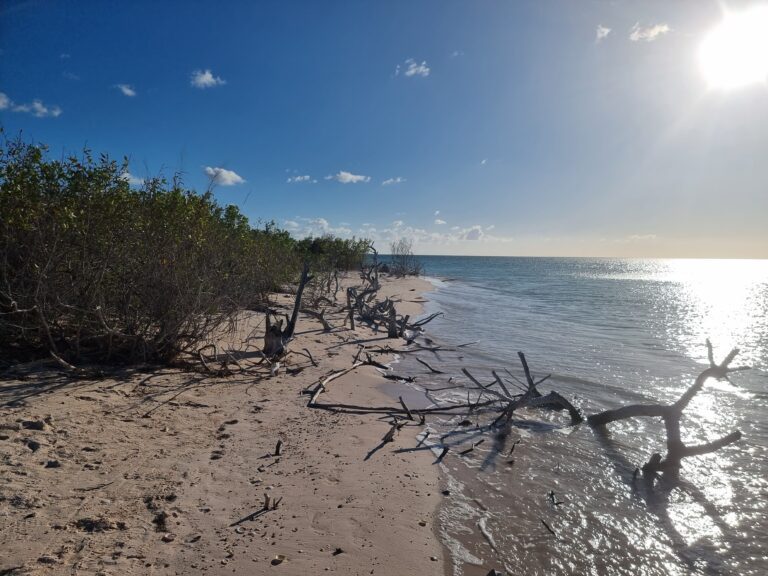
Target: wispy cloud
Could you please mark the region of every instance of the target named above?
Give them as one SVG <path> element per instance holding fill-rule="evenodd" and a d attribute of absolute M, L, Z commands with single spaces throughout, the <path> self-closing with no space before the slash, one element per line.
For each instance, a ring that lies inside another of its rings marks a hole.
<path fill-rule="evenodd" d="M 482 165 L 486 165 L 488 160 L 489 159 L 485 158 L 481 160 L 480 164 Z"/>
<path fill-rule="evenodd" d="M 399 184 L 405 182 L 406 180 L 405 178 L 401 177 L 397 176 L 399 177 L 391 178 L 387 179 L 382 182 L 382 185 L 387 186 L 395 184 Z"/>
<path fill-rule="evenodd" d="M 30 103 L 18 104 L 14 102 L 4 93 L 0 92 L 0 110 L 4 110 L 8 109 L 13 112 L 22 113 L 28 113 L 38 118 L 51 117 L 57 117 L 63 113 L 59 106 L 51 106 L 45 105 L 40 99 L 35 99 Z"/>
<path fill-rule="evenodd" d="M 144 183 L 144 179 L 134 176 L 130 172 L 126 171 L 127 172 L 122 173 L 120 177 L 127 182 L 132 186 L 142 186 Z"/>
<path fill-rule="evenodd" d="M 456 58 L 464 55 L 464 52 L 460 50 L 455 50 L 451 53 L 450 57 L 452 58 Z"/>
<path fill-rule="evenodd" d="M 439 225 L 444 225 L 448 223 L 444 220 L 438 218 L 434 220 L 434 224 Z"/>
<path fill-rule="evenodd" d="M 120 91 L 124 95 L 128 97 L 136 97 L 137 93 L 134 87 L 128 84 L 116 84 L 114 87 Z"/>
<path fill-rule="evenodd" d="M 226 81 L 219 77 L 215 76 L 209 68 L 204 70 L 195 70 L 191 75 L 190 82 L 191 86 L 200 89 L 204 89 L 226 84 Z"/>
<path fill-rule="evenodd" d="M 629 39 L 634 42 L 644 41 L 647 42 L 651 42 L 664 35 L 672 31 L 672 29 L 667 23 L 662 23 L 647 27 L 642 27 L 639 22 L 636 22 L 630 31 Z"/>
<path fill-rule="evenodd" d="M 655 234 L 634 234 L 626 237 L 626 242 L 643 242 L 656 241 L 659 237 Z"/>
<path fill-rule="evenodd" d="M 365 183 L 369 182 L 371 180 L 370 176 L 353 174 L 353 173 L 345 171 L 341 171 L 334 175 L 329 175 L 324 178 L 327 180 L 335 180 L 341 183 L 346 184 L 352 183 L 353 184 L 362 182 Z"/>
<path fill-rule="evenodd" d="M 418 62 L 412 58 L 408 58 L 402 65 L 398 64 L 395 70 L 395 76 L 402 74 L 407 77 L 412 77 L 416 76 L 425 77 L 430 76 L 431 70 L 426 61 Z"/>
<path fill-rule="evenodd" d="M 440 210 L 436 210 L 435 209 L 434 216 L 439 216 L 440 214 Z"/>
<path fill-rule="evenodd" d="M 607 37 L 611 32 L 611 28 L 606 27 L 599 23 L 596 28 L 595 43 L 599 43 Z"/>
<path fill-rule="evenodd" d="M 68 71 L 64 71 L 61 76 L 68 80 L 75 81 L 81 80 L 80 79 L 80 77 L 73 73 Z"/>
<path fill-rule="evenodd" d="M 297 183 L 308 182 L 312 179 L 309 175 L 298 175 L 296 176 L 288 177 L 286 181 L 288 183 Z"/>
<path fill-rule="evenodd" d="M 231 186 L 246 183 L 243 178 L 233 171 L 218 167 L 205 167 L 204 170 L 205 174 L 210 178 L 212 183 L 223 186 Z"/>
<path fill-rule="evenodd" d="M 60 107 L 55 105 L 49 107 L 40 100 L 36 99 L 30 104 L 24 104 L 19 106 L 14 109 L 16 111 L 32 113 L 36 117 L 42 118 L 45 117 L 57 117 L 61 115 L 62 111 Z"/>
<path fill-rule="evenodd" d="M 72 56 L 68 53 L 61 53 L 59 56 L 59 58 L 63 60 L 66 59 L 70 59 L 71 57 Z"/>

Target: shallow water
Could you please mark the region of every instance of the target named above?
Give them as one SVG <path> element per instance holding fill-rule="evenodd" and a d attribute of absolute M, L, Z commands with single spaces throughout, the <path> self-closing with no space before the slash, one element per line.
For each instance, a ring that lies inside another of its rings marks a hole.
<path fill-rule="evenodd" d="M 603 435 L 583 424 L 572 428 L 566 414 L 538 410 L 520 411 L 504 439 L 483 427 L 493 416 L 478 414 L 471 425 L 455 429 L 459 419 L 433 418 L 428 442 L 454 446 L 443 464 L 453 488 L 441 513 L 443 538 L 453 551 L 456 574 L 486 574 L 492 567 L 513 574 L 768 574 L 768 426 L 768 261 L 745 261 L 425 257 L 426 274 L 438 278 L 426 312 L 442 311 L 446 314 L 428 325 L 428 337 L 452 345 L 478 340 L 476 345 L 424 357 L 447 374 L 432 375 L 405 355 L 401 370 L 418 375 L 417 388 L 437 389 L 463 381 L 462 367 L 489 383 L 491 369 L 507 368 L 522 377 L 517 351 L 524 351 L 535 375 L 553 374 L 541 391 L 556 390 L 572 400 L 586 415 L 633 402 L 674 402 L 706 365 L 705 338 L 712 339 L 717 360 L 735 346 L 741 350 L 735 364 L 747 364 L 753 369 L 733 375 L 733 383 L 709 381 L 685 411 L 682 440 L 690 444 L 708 442 L 739 428 L 744 439 L 715 453 L 685 460 L 679 482 L 661 481 L 652 488 L 632 476 L 654 451 L 664 452 L 664 426 L 654 419 L 633 419 L 611 425 Z M 430 394 L 438 402 L 466 400 L 466 391 L 444 390 Z M 464 457 L 456 454 L 483 438 L 484 442 Z"/>

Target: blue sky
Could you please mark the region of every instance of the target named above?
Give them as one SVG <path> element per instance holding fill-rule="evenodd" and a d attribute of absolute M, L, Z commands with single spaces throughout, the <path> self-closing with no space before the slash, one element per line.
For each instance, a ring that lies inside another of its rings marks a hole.
<path fill-rule="evenodd" d="M 214 176 L 217 199 L 238 205 L 253 221 L 273 219 L 298 235 L 324 232 L 373 237 L 383 252 L 395 237 L 413 237 L 417 252 L 471 254 L 768 257 L 768 91 L 763 81 L 733 91 L 711 88 L 701 70 L 700 46 L 707 33 L 722 20 L 724 9 L 739 12 L 755 2 L 677 1 L 441 1 L 87 2 L 6 0 L 0 9 L 0 120 L 7 132 L 50 145 L 53 155 L 79 152 L 84 146 L 119 157 L 128 155 L 133 178 L 181 172 L 188 187 L 205 191 Z"/>

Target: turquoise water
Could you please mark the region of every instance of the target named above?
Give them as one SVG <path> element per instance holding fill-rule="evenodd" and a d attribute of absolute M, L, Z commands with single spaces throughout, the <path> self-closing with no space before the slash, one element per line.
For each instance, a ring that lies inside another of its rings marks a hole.
<path fill-rule="evenodd" d="M 753 367 L 725 382 L 708 382 L 684 413 L 683 440 L 690 444 L 710 441 L 739 428 L 744 434 L 742 441 L 712 454 L 685 460 L 680 482 L 645 491 L 632 482 L 632 472 L 655 451 L 663 451 L 663 426 L 650 418 L 613 424 L 608 435 L 597 434 L 585 425 L 569 427 L 564 416 L 536 411 L 521 412 L 508 440 L 521 439 L 513 465 L 505 465 L 499 440 L 483 427 L 483 417 L 462 434 L 443 437 L 457 449 L 484 437 L 487 441 L 466 457 L 446 459 L 445 468 L 456 488 L 442 514 L 444 538 L 454 552 L 457 573 L 484 574 L 491 568 L 529 574 L 768 574 L 768 505 L 768 261 L 422 257 L 426 273 L 436 284 L 427 312 L 442 311 L 445 315 L 428 325 L 428 336 L 446 344 L 479 343 L 456 351 L 430 355 L 446 376 L 422 375 L 417 381 L 420 388 L 435 389 L 462 381 L 461 367 L 489 383 L 491 369 L 507 368 L 519 374 L 518 350 L 524 351 L 536 375 L 553 374 L 541 391 L 558 390 L 588 414 L 632 402 L 674 402 L 706 366 L 705 338 L 711 338 L 718 359 L 737 346 L 741 351 L 735 363 Z M 466 391 L 444 390 L 430 395 L 439 402 L 466 397 Z M 435 433 L 448 434 L 457 422 L 446 420 L 433 423 Z M 552 489 L 565 504 L 554 506 L 547 495 Z M 542 519 L 557 531 L 555 538 L 543 528 Z M 420 367 L 405 364 L 416 373 Z"/>

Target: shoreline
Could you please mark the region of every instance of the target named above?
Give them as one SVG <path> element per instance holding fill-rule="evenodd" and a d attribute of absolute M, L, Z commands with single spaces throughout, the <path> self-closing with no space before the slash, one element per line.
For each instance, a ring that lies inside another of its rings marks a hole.
<path fill-rule="evenodd" d="M 292 350 L 308 349 L 320 366 L 293 355 L 275 377 L 259 379 L 242 374 L 220 379 L 170 368 L 130 369 L 97 381 L 73 380 L 53 370 L 34 372 L 16 380 L 0 380 L 0 467 L 3 471 L 0 487 L 0 549 L 4 550 L 0 568 L 12 574 L 51 574 L 78 571 L 107 574 L 267 573 L 272 570 L 294 575 L 319 570 L 347 574 L 447 573 L 446 553 L 435 526 L 440 502 L 439 471 L 421 451 L 396 451 L 414 446 L 420 427 L 405 427 L 393 442 L 374 452 L 390 425 L 372 415 L 361 416 L 306 408 L 307 398 L 299 393 L 333 370 L 350 366 L 359 340 L 384 339 L 362 325 L 353 333 L 345 328 L 323 333 L 316 321 L 302 314 Z M 330 383 L 323 400 L 364 404 L 395 404 L 379 385 L 392 386 L 373 367 L 364 366 Z M 379 297 L 400 296 L 399 313 L 418 315 L 432 286 L 426 279 L 385 279 Z M 259 334 L 261 315 L 251 315 L 231 341 L 250 333 Z M 281 502 L 276 510 L 261 511 L 265 495 Z M 327 316 L 334 327 L 342 325 L 343 313 Z M 277 295 L 278 305 L 292 303 L 292 295 Z M 283 441 L 279 457 L 275 455 L 277 440 Z"/>

